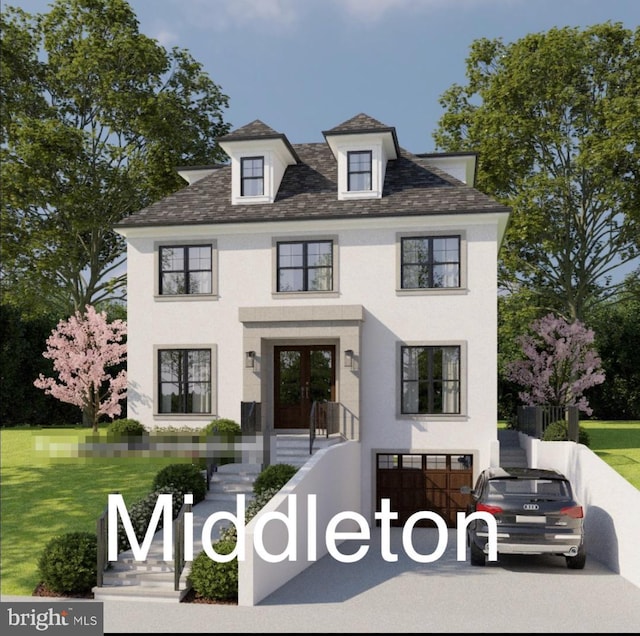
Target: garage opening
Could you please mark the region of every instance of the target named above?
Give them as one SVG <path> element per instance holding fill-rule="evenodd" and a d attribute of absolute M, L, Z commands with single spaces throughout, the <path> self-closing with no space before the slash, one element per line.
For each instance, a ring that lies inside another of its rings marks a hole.
<path fill-rule="evenodd" d="M 381 499 L 390 499 L 390 509 L 398 513 L 398 519 L 390 522 L 395 526 L 402 526 L 412 514 L 421 511 L 433 511 L 444 519 L 448 527 L 456 527 L 456 512 L 465 512 L 471 496 L 461 494 L 459 489 L 463 486 L 473 487 L 473 458 L 471 454 L 403 454 L 381 453 L 377 455 L 376 502 L 379 511 Z M 415 525 L 420 526 L 434 526 L 433 521 L 423 520 Z"/>

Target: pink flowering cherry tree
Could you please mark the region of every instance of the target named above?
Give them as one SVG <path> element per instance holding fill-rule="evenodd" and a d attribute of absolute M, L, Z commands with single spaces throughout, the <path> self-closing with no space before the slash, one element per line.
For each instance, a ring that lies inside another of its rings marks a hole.
<path fill-rule="evenodd" d="M 126 396 L 127 379 L 125 369 L 112 376 L 109 370 L 123 362 L 126 357 L 126 322 L 119 319 L 109 323 L 105 312 L 97 312 L 94 307 L 87 305 L 84 315 L 78 311 L 68 319 L 60 321 L 47 340 L 47 348 L 42 356 L 52 360 L 57 379 L 41 375 L 34 381 L 34 385 L 61 401 L 81 407 L 84 421 L 92 425 L 93 431 L 97 432 L 99 417 L 103 415 L 113 418 L 121 413 L 120 401 Z"/>
<path fill-rule="evenodd" d="M 589 416 L 592 412 L 584 393 L 588 389 L 605 381 L 605 376 L 601 364 L 601 360 L 594 346 L 594 332 L 577 320 L 571 323 L 552 314 L 531 322 L 531 334 L 522 336 L 518 339 L 524 358 L 506 365 L 507 378 L 526 389 L 519 393 L 520 399 L 528 406 L 540 405 L 575 406 Z"/>

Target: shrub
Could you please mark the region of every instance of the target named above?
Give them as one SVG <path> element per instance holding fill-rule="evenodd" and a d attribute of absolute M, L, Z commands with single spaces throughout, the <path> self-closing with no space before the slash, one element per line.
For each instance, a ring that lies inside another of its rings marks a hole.
<path fill-rule="evenodd" d="M 205 551 L 201 551 L 194 559 L 187 579 L 198 597 L 210 600 L 218 600 L 222 601 L 237 600 L 238 594 L 238 566 L 237 557 L 227 562 L 220 562 L 212 560 Z M 221 540 L 211 545 L 217 554 L 224 555 L 230 554 L 234 550 L 236 545 L 235 541 Z"/>
<path fill-rule="evenodd" d="M 543 441 L 568 441 L 568 426 L 565 420 L 560 420 L 555 422 L 550 423 L 545 430 L 542 437 Z M 590 438 L 587 430 L 580 426 L 579 425 L 578 434 L 578 443 L 582 444 L 589 447 L 590 443 Z"/>
<path fill-rule="evenodd" d="M 234 420 L 227 418 L 219 418 L 211 421 L 201 432 L 203 438 L 226 443 L 233 444 L 242 434 L 241 426 Z M 230 448 L 226 452 L 221 450 L 216 451 L 213 455 L 213 463 L 220 465 L 230 464 L 236 462 L 236 453 L 235 448 Z M 203 467 L 207 466 L 207 458 L 202 458 L 205 460 L 200 462 Z"/>
<path fill-rule="evenodd" d="M 227 418 L 219 418 L 211 421 L 202 431 L 205 436 L 211 436 L 215 434 L 226 434 L 226 437 L 232 441 L 236 436 L 240 436 L 242 433 L 241 426 L 234 420 Z"/>
<path fill-rule="evenodd" d="M 298 468 L 292 465 L 284 463 L 272 464 L 266 467 L 256 478 L 253 485 L 253 491 L 256 496 L 267 490 L 274 489 L 278 490 L 284 486 L 293 476 L 297 472 Z"/>
<path fill-rule="evenodd" d="M 172 494 L 172 519 L 176 518 L 182 506 L 183 500 L 183 492 L 174 488 L 165 486 L 157 489 L 150 493 L 127 508 L 129 517 L 137 540 L 139 544 L 143 541 L 148 529 L 151 518 L 156 505 L 157 499 L 160 494 Z M 121 518 L 118 518 L 118 548 L 119 552 L 131 549 L 130 542 L 125 531 Z M 161 529 L 163 525 L 163 516 L 161 515 L 157 528 L 157 530 Z"/>
<path fill-rule="evenodd" d="M 141 437 L 147 432 L 145 427 L 138 420 L 132 419 L 125 418 L 113 420 L 107 427 L 107 433 L 108 437 L 113 437 L 117 438 L 122 437 Z"/>
<path fill-rule="evenodd" d="M 252 500 L 247 506 L 245 512 L 245 525 L 262 509 L 279 490 L 279 488 L 271 488 L 263 491 Z M 233 524 L 226 527 L 220 532 L 220 541 L 231 541 L 235 543 L 237 540 L 237 527 Z"/>
<path fill-rule="evenodd" d="M 156 475 L 153 482 L 152 489 L 156 490 L 163 487 L 172 487 L 182 493 L 192 493 L 194 505 L 205 499 L 206 491 L 206 482 L 202 474 L 202 468 L 193 464 L 179 463 L 169 465 L 160 470 Z"/>
<path fill-rule="evenodd" d="M 72 532 L 52 538 L 46 546 L 38 562 L 38 568 L 43 582 L 48 589 L 58 594 L 86 594 L 96 585 L 97 569 L 97 538 L 95 534 L 84 532 Z"/>

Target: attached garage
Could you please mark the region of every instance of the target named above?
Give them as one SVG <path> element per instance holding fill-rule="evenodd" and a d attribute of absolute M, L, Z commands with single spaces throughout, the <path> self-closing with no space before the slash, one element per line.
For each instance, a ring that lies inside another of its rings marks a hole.
<path fill-rule="evenodd" d="M 376 457 L 376 510 L 380 510 L 381 499 L 390 499 L 390 510 L 398 513 L 398 519 L 392 525 L 402 526 L 412 514 L 422 511 L 433 511 L 444 519 L 448 527 L 456 527 L 456 512 L 465 512 L 471 495 L 462 495 L 459 490 L 463 486 L 473 487 L 473 456 L 469 454 L 449 454 L 379 453 Z M 434 525 L 430 521 L 424 520 L 415 525 Z"/>

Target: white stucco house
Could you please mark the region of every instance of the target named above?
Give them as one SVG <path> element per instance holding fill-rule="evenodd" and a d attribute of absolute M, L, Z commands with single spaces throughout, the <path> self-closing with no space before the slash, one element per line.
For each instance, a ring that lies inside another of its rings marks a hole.
<path fill-rule="evenodd" d="M 452 523 L 464 504 L 459 487 L 472 484 L 481 468 L 497 463 L 497 257 L 511 210 L 474 188 L 476 154 L 412 154 L 401 147 L 395 129 L 363 113 L 322 132 L 323 142 L 295 144 L 257 119 L 217 140 L 231 160 L 223 165 L 179 168 L 188 185 L 181 190 L 122 220 L 115 229 L 126 238 L 128 277 L 128 416 L 151 426 L 202 427 L 218 416 L 242 421 L 248 412 L 259 413 L 258 430 L 279 434 L 309 431 L 313 403 L 334 405 L 336 434 L 359 445 L 360 512 L 370 519 L 379 498 L 390 498 L 401 522 L 416 510 L 432 509 Z"/>

